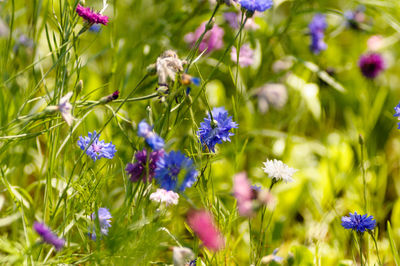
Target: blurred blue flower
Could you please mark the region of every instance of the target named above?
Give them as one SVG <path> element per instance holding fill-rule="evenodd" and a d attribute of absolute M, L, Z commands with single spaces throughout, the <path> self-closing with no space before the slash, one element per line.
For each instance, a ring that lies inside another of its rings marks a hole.
<path fill-rule="evenodd" d="M 107 143 L 103 142 L 105 140 L 99 141 L 100 134 L 97 134 L 95 130 L 93 133 L 89 132 L 88 137 L 84 137 L 80 136 L 78 141 L 77 143 L 79 147 L 83 150 L 87 149 L 86 154 L 91 157 L 93 161 L 96 161 L 97 159 L 104 158 L 112 159 L 114 156 L 116 151 L 115 147 L 116 146 L 111 143 L 113 142 Z M 87 147 L 90 143 L 90 146 L 87 148 Z"/>
<path fill-rule="evenodd" d="M 100 231 L 101 235 L 108 235 L 108 231 L 111 226 L 111 220 L 110 220 L 112 217 L 108 209 L 106 208 L 99 208 L 98 213 L 98 218 L 100 227 Z M 93 226 L 92 232 L 90 235 L 93 240 L 97 239 L 96 238 L 95 228 Z M 95 221 L 97 216 L 95 211 L 91 215 L 92 222 L 93 221 Z"/>
<path fill-rule="evenodd" d="M 210 114 L 204 120 L 204 122 L 200 123 L 200 128 L 197 134 L 200 138 L 202 145 L 207 147 L 213 152 L 215 152 L 215 145 L 220 144 L 224 141 L 230 141 L 230 137 L 235 134 L 229 131 L 233 128 L 237 128 L 238 124 L 232 121 L 232 117 L 228 116 L 228 112 L 222 107 L 217 108 L 213 108 L 212 112 L 211 112 L 213 120 L 211 120 Z"/>
<path fill-rule="evenodd" d="M 138 135 L 145 138 L 147 144 L 153 149 L 157 151 L 157 150 L 161 150 L 164 146 L 164 141 L 162 138 L 152 131 L 153 128 L 144 120 L 143 120 L 139 123 L 138 128 Z"/>
<path fill-rule="evenodd" d="M 324 39 L 324 33 L 327 27 L 326 19 L 325 15 L 321 14 L 316 14 L 313 18 L 309 25 L 310 35 L 311 33 L 311 42 L 310 49 L 313 53 L 318 54 L 323 50 L 326 50 L 327 46 L 323 39 Z"/>
<path fill-rule="evenodd" d="M 239 2 L 242 7 L 249 11 L 253 11 L 252 12 L 256 11 L 263 12 L 268 9 L 270 9 L 273 5 L 273 1 L 271 0 L 240 0 Z"/>
<path fill-rule="evenodd" d="M 89 29 L 89 31 L 95 33 L 99 33 L 101 29 L 101 25 L 99 24 L 93 24 Z"/>
<path fill-rule="evenodd" d="M 166 190 L 183 191 L 187 188 L 192 186 L 196 179 L 198 172 L 195 168 L 192 159 L 187 157 L 179 151 L 172 151 L 166 154 L 158 160 L 156 169 L 155 174 L 155 178 L 162 188 Z"/>
<path fill-rule="evenodd" d="M 394 109 L 396 113 L 395 112 L 394 117 L 398 117 L 399 121 L 400 119 L 400 101 L 398 105 L 394 107 Z M 398 129 L 400 129 L 400 121 L 398 124 Z"/>
<path fill-rule="evenodd" d="M 350 216 L 343 216 L 341 220 L 342 222 L 342 226 L 346 229 L 350 229 L 355 230 L 359 233 L 364 233 L 366 229 L 367 230 L 372 230 L 375 228 L 376 224 L 376 220 L 374 220 L 373 216 L 368 216 L 367 218 L 367 214 L 361 215 L 357 214 L 357 212 L 353 213 L 355 214 L 349 213 Z"/>

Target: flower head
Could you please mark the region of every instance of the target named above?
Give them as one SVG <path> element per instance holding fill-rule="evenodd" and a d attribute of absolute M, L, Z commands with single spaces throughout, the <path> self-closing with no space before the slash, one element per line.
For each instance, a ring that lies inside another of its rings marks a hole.
<path fill-rule="evenodd" d="M 147 144 L 153 149 L 157 151 L 162 149 L 164 146 L 164 140 L 159 136 L 152 130 L 153 128 L 144 120 L 143 120 L 139 123 L 138 128 L 138 135 L 145 138 Z"/>
<path fill-rule="evenodd" d="M 71 126 L 74 119 L 74 118 L 71 113 L 72 107 L 72 106 L 69 101 L 73 93 L 71 92 L 70 92 L 60 99 L 60 104 L 59 102 L 58 108 L 63 118 L 68 125 Z"/>
<path fill-rule="evenodd" d="M 94 24 L 100 24 L 107 25 L 109 18 L 106 16 L 99 13 L 97 13 L 93 11 L 88 7 L 84 7 L 79 4 L 78 4 L 76 8 L 76 10 L 77 14 L 88 22 Z"/>
<path fill-rule="evenodd" d="M 223 46 L 223 42 L 224 30 L 220 27 L 214 24 L 212 28 L 205 34 L 198 48 L 200 52 L 207 50 L 207 54 L 215 50 L 220 50 Z M 196 32 L 186 34 L 184 37 L 185 42 L 188 43 L 193 46 L 203 33 L 205 29 L 207 22 L 203 22 L 195 31 Z"/>
<path fill-rule="evenodd" d="M 84 137 L 80 136 L 80 137 L 77 144 L 84 151 L 87 147 L 86 154 L 91 157 L 93 161 L 96 161 L 97 159 L 104 158 L 112 159 L 114 156 L 116 151 L 115 147 L 116 146 L 111 143 L 113 142 L 107 143 L 103 142 L 105 140 L 99 141 L 100 134 L 97 134 L 95 130 L 93 133 L 89 132 L 88 137 Z"/>
<path fill-rule="evenodd" d="M 136 152 L 135 156 L 136 162 L 132 164 L 133 163 L 128 163 L 125 170 L 130 176 L 130 180 L 133 182 L 138 182 L 141 178 L 143 182 L 151 182 L 153 177 L 154 177 L 156 166 L 157 161 L 163 156 L 164 152 L 163 150 L 155 151 L 151 152 L 148 159 L 147 154 L 146 148 L 141 151 Z M 146 173 L 147 161 L 149 158 L 148 166 L 148 174 L 147 172 L 148 180 L 146 177 Z"/>
<path fill-rule="evenodd" d="M 379 75 L 384 69 L 384 60 L 382 56 L 380 54 L 376 53 L 370 53 L 361 56 L 359 62 L 359 66 L 360 68 L 362 73 L 366 78 L 373 79 Z"/>
<path fill-rule="evenodd" d="M 242 216 L 249 216 L 253 215 L 253 206 L 252 201 L 255 195 L 251 187 L 251 185 L 247 178 L 247 176 L 245 172 L 241 172 L 243 173 L 236 174 L 234 178 L 234 185 L 233 189 L 234 191 L 234 195 L 237 200 L 239 214 Z"/>
<path fill-rule="evenodd" d="M 187 188 L 191 187 L 196 180 L 198 172 L 195 168 L 192 160 L 180 152 L 178 151 L 172 151 L 166 154 L 158 160 L 156 169 L 155 173 L 155 177 L 160 186 L 166 190 L 183 191 Z"/>
<path fill-rule="evenodd" d="M 356 231 L 361 234 L 365 232 L 365 230 L 373 230 L 376 226 L 376 220 L 374 220 L 373 216 L 367 216 L 367 214 L 361 215 L 357 214 L 357 212 L 353 213 L 355 214 L 349 213 L 350 216 L 345 216 L 341 217 L 342 225 L 345 229 L 351 229 Z"/>
<path fill-rule="evenodd" d="M 254 12 L 256 11 L 263 12 L 268 9 L 270 9 L 273 5 L 273 1 L 271 0 L 240 0 L 239 3 L 241 6 L 243 8 L 249 11 Z"/>
<path fill-rule="evenodd" d="M 228 116 L 228 112 L 223 107 L 213 108 L 212 113 L 212 120 L 210 114 L 203 120 L 205 121 L 200 123 L 200 128 L 197 134 L 200 138 L 202 145 L 206 147 L 213 152 L 215 152 L 215 145 L 220 144 L 224 141 L 230 141 L 230 137 L 235 134 L 229 131 L 233 128 L 237 128 L 238 124 L 232 121 L 232 117 Z"/>
<path fill-rule="evenodd" d="M 188 248 L 182 247 L 173 247 L 173 260 L 174 266 L 182 266 L 191 265 L 189 264 L 195 257 L 195 256 L 192 250 Z"/>
<path fill-rule="evenodd" d="M 222 235 L 219 231 L 214 224 L 213 218 L 208 212 L 203 210 L 204 211 L 193 211 L 189 213 L 188 218 L 188 223 L 191 228 L 207 248 L 214 251 L 217 251 L 221 249 L 225 246 L 224 239 Z"/>
<path fill-rule="evenodd" d="M 97 215 L 98 213 L 98 220 L 100 227 L 100 231 L 101 235 L 108 235 L 108 231 L 111 226 L 111 219 L 112 217 L 108 209 L 106 208 L 99 208 L 97 214 L 96 212 L 93 212 L 91 215 L 91 220 L 96 222 L 94 223 L 96 224 Z M 95 229 L 94 227 L 91 234 L 90 234 L 92 239 L 95 240 L 96 238 L 96 234 Z"/>
<path fill-rule="evenodd" d="M 251 49 L 249 44 L 245 44 L 240 48 L 239 55 L 239 65 L 242 67 L 246 67 L 252 65 L 254 62 L 254 51 Z M 237 63 L 238 59 L 237 53 L 237 49 L 234 47 L 232 47 L 231 52 L 231 60 L 236 63 Z"/>
<path fill-rule="evenodd" d="M 266 84 L 259 89 L 257 93 L 258 99 L 258 106 L 261 113 L 263 114 L 267 112 L 270 106 L 275 107 L 273 108 L 279 109 L 283 108 L 287 101 L 288 97 L 287 89 L 286 89 L 285 85 L 281 84 L 277 84 L 269 83 L 271 84 Z"/>
<path fill-rule="evenodd" d="M 175 193 L 175 192 L 170 190 L 170 191 L 163 189 L 157 189 L 157 191 L 150 194 L 150 200 L 161 203 L 165 203 L 167 205 L 165 206 L 172 205 L 177 205 L 178 203 L 179 198 L 179 194 Z"/>
<path fill-rule="evenodd" d="M 268 160 L 264 163 L 264 168 L 262 168 L 266 174 L 268 174 L 271 179 L 276 182 L 280 180 L 282 180 L 286 182 L 292 182 L 294 181 L 292 177 L 293 175 L 297 170 L 293 168 L 291 168 L 282 162 L 282 161 L 274 159 L 275 160 L 270 160 L 266 159 Z"/>
<path fill-rule="evenodd" d="M 57 235 L 52 232 L 44 223 L 35 222 L 33 227 L 36 232 L 42 237 L 43 241 L 50 244 L 54 246 L 57 251 L 61 249 L 65 244 L 65 240 L 57 237 Z"/>
<path fill-rule="evenodd" d="M 327 27 L 326 19 L 325 15 L 320 14 L 316 14 L 313 18 L 309 25 L 309 27 L 311 38 L 311 42 L 310 49 L 313 53 L 318 54 L 322 51 L 326 50 L 327 46 L 323 39 L 324 39 L 324 33 Z"/>

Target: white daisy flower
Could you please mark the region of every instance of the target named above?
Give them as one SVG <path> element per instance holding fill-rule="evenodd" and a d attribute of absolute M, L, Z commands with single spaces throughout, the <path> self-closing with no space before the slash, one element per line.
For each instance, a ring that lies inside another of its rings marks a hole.
<path fill-rule="evenodd" d="M 150 195 L 150 200 L 161 203 L 165 203 L 166 205 L 167 206 L 173 204 L 171 205 L 176 205 L 178 204 L 179 196 L 178 194 L 172 191 L 168 191 L 164 189 L 157 189 L 157 191 L 151 194 Z"/>
<path fill-rule="evenodd" d="M 293 182 L 294 180 L 292 177 L 295 172 L 297 172 L 297 169 L 291 168 L 282 162 L 282 161 L 274 159 L 275 160 L 268 160 L 268 158 L 266 162 L 264 162 L 264 167 L 262 168 L 266 174 L 268 174 L 269 177 L 275 181 L 284 180 L 282 181 L 289 182 Z"/>

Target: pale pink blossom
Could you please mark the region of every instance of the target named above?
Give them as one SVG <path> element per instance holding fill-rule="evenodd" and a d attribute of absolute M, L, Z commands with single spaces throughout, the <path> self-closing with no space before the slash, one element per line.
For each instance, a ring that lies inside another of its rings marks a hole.
<path fill-rule="evenodd" d="M 239 65 L 242 67 L 246 67 L 252 65 L 254 61 L 254 52 L 250 47 L 248 44 L 243 44 L 245 45 L 241 46 L 239 54 Z M 237 51 L 235 47 L 232 47 L 231 54 L 231 60 L 236 63 L 237 63 Z"/>
<path fill-rule="evenodd" d="M 189 213 L 188 218 L 188 223 L 191 228 L 207 248 L 211 250 L 216 251 L 221 250 L 225 245 L 224 239 L 222 235 L 215 225 L 212 217 L 205 209 L 200 211 L 193 211 Z"/>
<path fill-rule="evenodd" d="M 372 51 L 376 51 L 380 49 L 383 45 L 383 37 L 379 35 L 373 35 L 367 40 L 367 44 L 368 50 Z"/>
<path fill-rule="evenodd" d="M 201 52 L 208 50 L 205 52 L 209 53 L 215 50 L 221 49 L 223 46 L 223 40 L 224 32 L 223 28 L 220 27 L 214 24 L 211 30 L 208 31 L 205 35 L 200 44 L 198 49 Z M 203 22 L 195 31 L 196 32 L 189 33 L 184 36 L 184 40 L 192 46 L 193 46 L 203 33 L 205 29 L 207 22 Z"/>
<path fill-rule="evenodd" d="M 234 191 L 234 195 L 237 200 L 238 210 L 240 215 L 243 216 L 251 216 L 253 215 L 253 211 L 252 200 L 254 196 L 254 194 L 252 190 L 251 185 L 247 178 L 247 176 L 245 172 L 241 172 L 241 173 L 236 174 L 234 178 L 234 185 L 233 189 Z"/>

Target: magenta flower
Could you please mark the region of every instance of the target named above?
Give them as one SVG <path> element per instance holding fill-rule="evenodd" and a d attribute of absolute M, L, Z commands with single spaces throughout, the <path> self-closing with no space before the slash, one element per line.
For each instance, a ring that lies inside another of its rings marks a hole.
<path fill-rule="evenodd" d="M 188 223 L 191 228 L 207 248 L 214 251 L 217 251 L 224 248 L 225 244 L 224 239 L 222 235 L 215 225 L 212 217 L 207 211 L 201 210 L 203 211 L 194 211 L 189 213 L 188 218 Z"/>
<path fill-rule="evenodd" d="M 246 67 L 252 65 L 254 62 L 254 52 L 250 47 L 248 44 L 244 44 L 240 49 L 239 56 L 239 65 L 242 67 Z M 236 63 L 237 63 L 237 51 L 235 47 L 232 47 L 231 54 L 231 60 Z"/>
<path fill-rule="evenodd" d="M 362 73 L 365 77 L 369 79 L 373 79 L 379 75 L 384 69 L 385 68 L 384 61 L 383 57 L 378 53 L 368 53 L 370 54 L 365 54 L 360 57 L 359 64 L 360 69 Z"/>
<path fill-rule="evenodd" d="M 100 24 L 107 25 L 109 18 L 106 16 L 99 13 L 97 13 L 93 11 L 88 7 L 84 7 L 79 4 L 78 4 L 76 8 L 76 10 L 77 14 L 88 22 L 92 24 Z"/>
<path fill-rule="evenodd" d="M 202 52 L 206 50 L 207 50 L 207 54 L 215 50 L 221 49 L 223 46 L 223 42 L 224 30 L 220 27 L 214 24 L 211 30 L 210 30 L 206 33 L 199 46 L 199 51 Z M 204 31 L 205 30 L 206 22 L 203 22 L 196 30 L 195 32 L 186 34 L 184 37 L 185 42 L 189 43 L 192 47 L 200 37 Z"/>

